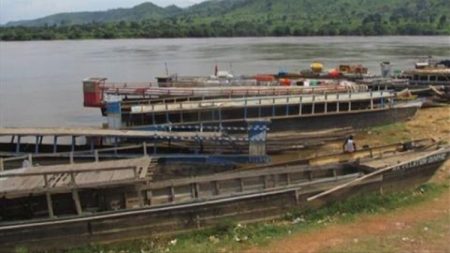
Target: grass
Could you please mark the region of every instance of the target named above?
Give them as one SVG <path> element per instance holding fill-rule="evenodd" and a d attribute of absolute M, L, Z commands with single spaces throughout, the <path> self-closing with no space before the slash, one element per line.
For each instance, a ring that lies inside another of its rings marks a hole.
<path fill-rule="evenodd" d="M 373 135 L 379 136 L 382 137 L 384 142 L 389 143 L 395 143 L 407 140 L 411 139 L 410 138 L 410 134 L 408 129 L 405 123 L 401 122 L 402 123 L 396 123 L 372 128 L 368 131 Z"/>
<path fill-rule="evenodd" d="M 108 245 L 94 245 L 66 251 L 68 253 L 89 253 L 93 252 L 116 253 L 162 253 L 173 252 L 177 253 L 196 252 L 236 252 L 251 246 L 263 246 L 275 239 L 294 233 L 311 231 L 332 223 L 347 223 L 352 221 L 359 215 L 388 212 L 395 209 L 412 205 L 434 198 L 450 188 L 450 184 L 433 184 L 429 183 L 413 190 L 409 190 L 387 194 L 372 193 L 353 197 L 316 210 L 290 210 L 282 219 L 267 223 L 260 223 L 248 225 L 239 224 L 231 220 L 224 220 L 216 227 L 178 236 L 173 238 L 154 238 L 146 240 L 140 240 Z M 369 247 L 373 243 L 369 238 L 365 246 Z M 20 249 L 19 253 L 28 253 L 25 249 Z M 355 252 L 362 248 L 355 248 Z"/>

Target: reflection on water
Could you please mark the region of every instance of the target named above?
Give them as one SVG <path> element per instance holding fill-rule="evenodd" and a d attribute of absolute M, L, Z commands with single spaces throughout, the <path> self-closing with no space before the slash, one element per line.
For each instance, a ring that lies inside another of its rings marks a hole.
<path fill-rule="evenodd" d="M 296 71 L 307 68 L 312 61 L 318 60 L 324 62 L 327 68 L 332 68 L 340 63 L 363 63 L 374 73 L 379 73 L 379 62 L 387 60 L 394 63 L 394 68 L 403 69 L 411 67 L 418 57 L 432 55 L 450 58 L 450 37 L 291 37 L 287 38 L 246 38 L 125 40 L 58 41 L 44 42 L 0 42 L 0 126 L 76 126 L 85 125 L 98 126 L 103 122 L 97 109 L 86 109 L 82 107 L 82 93 L 81 80 L 87 77 L 96 76 L 106 77 L 114 81 L 148 81 L 165 73 L 165 62 L 170 72 L 182 75 L 209 75 L 213 73 L 215 63 L 224 69 L 232 69 L 235 74 L 273 73 L 282 70 Z"/>

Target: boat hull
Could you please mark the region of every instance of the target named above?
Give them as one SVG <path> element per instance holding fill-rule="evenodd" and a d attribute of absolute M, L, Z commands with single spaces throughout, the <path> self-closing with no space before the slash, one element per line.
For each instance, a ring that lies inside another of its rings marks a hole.
<path fill-rule="evenodd" d="M 413 105 L 405 107 L 396 107 L 382 110 L 364 111 L 351 112 L 343 114 L 329 114 L 321 116 L 315 116 L 281 119 L 273 120 L 270 125 L 271 131 L 285 131 L 300 130 L 311 131 L 350 127 L 354 129 L 361 129 L 406 121 L 414 117 L 421 105 Z"/>
<path fill-rule="evenodd" d="M 385 107 L 369 109 L 371 104 L 363 103 L 352 105 L 351 110 L 341 107 L 339 111 L 334 107 L 328 106 L 326 111 L 324 106 L 315 106 L 314 113 L 311 105 L 302 109 L 302 113 L 299 112 L 298 106 L 280 107 L 273 109 L 271 107 L 260 110 L 257 108 L 245 112 L 242 108 L 224 111 L 220 117 L 215 111 L 207 110 L 200 113 L 191 113 L 181 116 L 175 113 L 167 116 L 156 117 L 155 124 L 147 125 L 151 121 L 144 122 L 140 122 L 141 118 L 135 116 L 126 120 L 134 122 L 124 126 L 127 128 L 151 129 L 159 125 L 192 125 L 215 126 L 220 125 L 226 127 L 247 127 L 249 120 L 261 120 L 270 122 L 269 127 L 271 132 L 296 131 L 315 131 L 349 127 L 355 129 L 361 129 L 404 121 L 411 119 L 422 106 L 422 102 L 418 101 L 399 103 L 391 106 L 385 105 Z M 184 118 L 182 123 L 179 118 Z M 147 119 L 152 117 L 146 115 Z"/>
<path fill-rule="evenodd" d="M 182 204 L 174 204 L 166 206 L 137 209 L 69 219 L 56 219 L 52 221 L 42 222 L 37 221 L 0 227 L 0 242 L 3 246 L 0 252 L 9 252 L 18 246 L 32 247 L 34 249 L 58 249 L 84 245 L 90 243 L 107 242 L 181 233 L 216 226 L 230 220 L 237 222 L 248 223 L 272 219 L 283 216 L 291 209 L 301 210 L 305 208 L 319 207 L 327 203 L 341 200 L 357 194 L 383 190 L 403 190 L 407 187 L 414 187 L 427 181 L 448 158 L 448 149 L 423 158 L 417 159 L 371 178 L 312 202 L 306 202 L 307 198 L 328 189 L 356 179 L 350 177 L 318 183 L 312 181 L 300 187 L 296 186 L 278 188 L 240 196 L 233 195 L 219 199 Z M 61 241 L 65 241 L 62 246 Z"/>

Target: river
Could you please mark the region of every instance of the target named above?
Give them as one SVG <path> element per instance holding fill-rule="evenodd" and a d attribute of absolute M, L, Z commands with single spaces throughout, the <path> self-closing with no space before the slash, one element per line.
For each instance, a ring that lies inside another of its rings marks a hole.
<path fill-rule="evenodd" d="M 312 61 L 322 61 L 326 68 L 332 68 L 341 63 L 360 63 L 367 66 L 372 73 L 379 73 L 379 62 L 384 61 L 391 61 L 396 69 L 410 68 L 419 57 L 431 55 L 446 58 L 450 58 L 450 37 L 298 37 L 276 38 L 228 38 L 206 39 L 100 40 L 8 42 L 0 42 L 0 127 L 43 127 L 100 126 L 103 120 L 98 109 L 82 107 L 82 79 L 89 77 L 106 77 L 111 81 L 127 82 L 138 81 L 154 81 L 154 77 L 165 74 L 165 64 L 167 64 L 169 72 L 181 75 L 209 75 L 213 73 L 215 63 L 221 69 L 232 70 L 234 74 L 275 73 L 281 70 L 296 71 L 308 68 Z"/>

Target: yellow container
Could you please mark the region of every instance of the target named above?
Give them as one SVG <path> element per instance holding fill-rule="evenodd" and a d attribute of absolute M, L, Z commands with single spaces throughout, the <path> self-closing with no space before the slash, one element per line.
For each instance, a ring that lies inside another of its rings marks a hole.
<path fill-rule="evenodd" d="M 310 66 L 312 71 L 316 73 L 318 73 L 322 72 L 324 67 L 322 63 L 316 62 L 315 62 L 310 65 L 312 66 Z"/>

